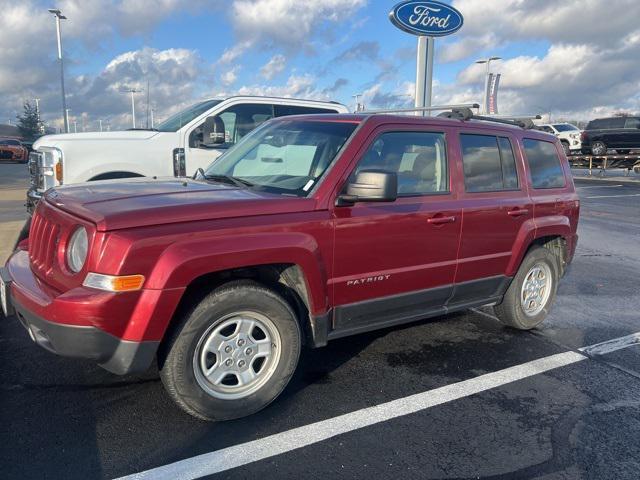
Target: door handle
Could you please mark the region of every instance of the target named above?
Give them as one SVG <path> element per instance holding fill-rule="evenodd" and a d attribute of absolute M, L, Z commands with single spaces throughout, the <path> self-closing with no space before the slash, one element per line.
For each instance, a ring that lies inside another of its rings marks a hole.
<path fill-rule="evenodd" d="M 433 216 L 435 217 L 428 218 L 427 221 L 428 223 L 436 225 L 442 224 L 451 223 L 455 222 L 456 218 L 455 216 Z"/>
<path fill-rule="evenodd" d="M 516 217 L 522 216 L 528 214 L 528 209 L 518 208 L 516 207 L 515 209 L 511 210 L 510 209 L 507 213 L 509 216 Z"/>

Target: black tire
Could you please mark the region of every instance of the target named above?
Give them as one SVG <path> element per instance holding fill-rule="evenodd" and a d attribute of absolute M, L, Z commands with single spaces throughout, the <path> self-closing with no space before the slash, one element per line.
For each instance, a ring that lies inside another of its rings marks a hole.
<path fill-rule="evenodd" d="M 599 156 L 606 155 L 607 151 L 607 148 L 603 141 L 596 141 L 592 142 L 591 149 L 591 154 L 597 156 Z"/>
<path fill-rule="evenodd" d="M 565 141 L 561 141 L 561 144 L 563 149 L 566 156 L 569 156 L 571 153 L 570 147 L 569 143 Z"/>
<path fill-rule="evenodd" d="M 233 281 L 215 289 L 183 316 L 180 322 L 171 332 L 159 353 L 160 377 L 171 398 L 186 412 L 203 420 L 214 421 L 230 420 L 250 415 L 266 407 L 281 393 L 294 373 L 301 350 L 301 330 L 295 314 L 290 305 L 278 294 L 256 282 L 248 281 Z M 203 376 L 196 378 L 197 348 L 204 338 L 226 319 L 238 312 L 254 312 L 268 318 L 276 329 L 280 340 L 278 361 L 272 364 L 272 372 L 258 389 L 244 397 L 235 399 L 220 398 L 205 390 L 201 384 Z"/>
<path fill-rule="evenodd" d="M 14 245 L 13 251 L 14 250 L 15 251 L 19 243 L 28 237 L 31 224 L 31 216 L 29 216 L 29 217 L 25 222 L 19 233 L 18 237 Z"/>
<path fill-rule="evenodd" d="M 494 307 L 495 313 L 502 323 L 513 328 L 523 330 L 530 330 L 539 325 L 547 316 L 555 300 L 559 276 L 558 259 L 552 252 L 546 248 L 537 246 L 532 248 L 524 258 L 516 275 L 512 281 L 504 296 L 502 303 Z M 521 295 L 523 284 L 527 276 L 533 267 L 542 264 L 546 265 L 549 269 L 551 280 L 550 290 L 540 312 L 530 316 L 525 312 Z"/>
<path fill-rule="evenodd" d="M 630 150 L 628 149 L 616 149 L 616 153 L 622 155 L 626 155 L 630 153 Z"/>

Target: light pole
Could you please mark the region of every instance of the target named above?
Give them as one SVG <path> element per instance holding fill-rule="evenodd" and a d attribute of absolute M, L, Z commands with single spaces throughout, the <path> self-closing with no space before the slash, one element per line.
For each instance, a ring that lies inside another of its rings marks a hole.
<path fill-rule="evenodd" d="M 65 132 L 67 133 L 69 132 L 68 128 L 69 122 L 69 113 L 71 110 L 72 109 L 65 108 L 65 114 L 64 118 L 65 122 Z"/>
<path fill-rule="evenodd" d="M 485 59 L 481 59 L 476 61 L 475 63 L 480 64 L 486 64 L 486 69 L 484 86 L 483 101 L 483 113 L 486 114 L 488 113 L 487 102 L 487 95 L 488 85 L 490 70 L 490 65 L 491 61 L 498 60 L 502 57 L 492 56 L 494 57 L 489 57 Z"/>
<path fill-rule="evenodd" d="M 357 112 L 361 111 L 361 105 L 358 98 L 362 96 L 362 94 L 355 94 L 351 97 L 354 98 L 355 104 L 355 112 Z"/>
<path fill-rule="evenodd" d="M 58 48 L 58 56 L 60 67 L 61 90 L 62 100 L 62 108 L 65 133 L 69 133 L 69 129 L 68 120 L 65 114 L 66 112 L 66 100 L 64 82 L 64 73 L 62 49 L 61 32 L 60 21 L 68 18 L 63 15 L 59 9 L 48 9 L 48 11 L 54 15 L 56 19 L 57 46 Z"/>
<path fill-rule="evenodd" d="M 120 91 L 123 93 L 130 93 L 131 97 L 132 119 L 132 125 L 134 129 L 136 128 L 135 115 L 135 109 L 134 94 L 142 92 L 144 90 L 133 88 L 128 88 Z"/>
<path fill-rule="evenodd" d="M 150 111 L 151 128 L 153 129 L 154 127 L 154 116 L 155 108 L 151 108 Z"/>
<path fill-rule="evenodd" d="M 102 123 L 102 119 L 99 119 L 99 131 L 102 132 L 103 130 Z"/>

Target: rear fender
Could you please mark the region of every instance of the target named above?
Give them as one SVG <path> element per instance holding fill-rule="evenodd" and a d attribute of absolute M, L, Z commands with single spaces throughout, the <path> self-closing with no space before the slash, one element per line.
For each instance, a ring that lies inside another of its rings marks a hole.
<path fill-rule="evenodd" d="M 512 252 L 511 260 L 508 265 L 506 275 L 511 277 L 515 275 L 526 253 L 533 242 L 539 238 L 551 236 L 559 236 L 568 240 L 572 238 L 569 217 L 559 215 L 557 216 L 550 216 L 527 220 L 521 227 L 516 238 Z"/>
<path fill-rule="evenodd" d="M 274 233 L 240 235 L 214 239 L 201 239 L 176 243 L 168 247 L 159 259 L 145 284 L 145 288 L 161 289 L 184 288 L 194 280 L 204 275 L 234 269 L 273 264 L 295 264 L 303 271 L 310 303 L 309 309 L 312 314 L 324 313 L 327 308 L 327 273 L 324 267 L 326 260 L 322 258 L 318 244 L 314 238 L 303 233 L 293 232 Z"/>

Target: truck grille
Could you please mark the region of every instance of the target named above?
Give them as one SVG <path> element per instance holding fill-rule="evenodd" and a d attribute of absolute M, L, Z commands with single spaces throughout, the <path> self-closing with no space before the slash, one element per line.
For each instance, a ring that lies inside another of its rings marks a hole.
<path fill-rule="evenodd" d="M 56 250 L 59 230 L 59 226 L 36 212 L 33 216 L 29 234 L 29 255 L 33 272 L 45 275 L 50 273 L 53 267 L 53 262 Z"/>
<path fill-rule="evenodd" d="M 30 183 L 32 188 L 39 189 L 43 189 L 44 185 L 44 177 L 41 173 L 42 161 L 42 153 L 34 151 L 29 154 L 29 164 Z"/>

